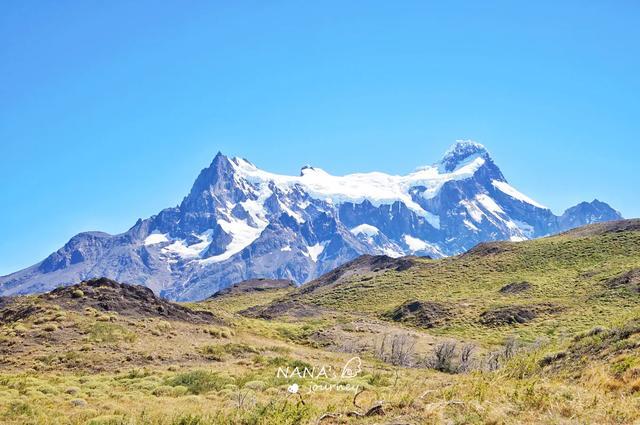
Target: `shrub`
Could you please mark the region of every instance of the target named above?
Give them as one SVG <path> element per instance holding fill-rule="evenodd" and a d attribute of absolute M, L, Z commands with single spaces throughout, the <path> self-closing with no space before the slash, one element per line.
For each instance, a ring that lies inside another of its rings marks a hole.
<path fill-rule="evenodd" d="M 176 388 L 169 385 L 162 385 L 157 387 L 152 391 L 152 395 L 159 396 L 169 396 L 174 394 L 174 388 Z"/>
<path fill-rule="evenodd" d="M 89 340 L 95 342 L 116 343 L 122 341 L 131 342 L 135 341 L 137 337 L 136 334 L 128 330 L 121 326 L 114 324 L 102 322 L 94 323 L 89 330 Z"/>
<path fill-rule="evenodd" d="M 74 399 L 70 401 L 71 405 L 75 407 L 83 407 L 87 405 L 87 402 L 83 399 Z"/>
<path fill-rule="evenodd" d="M 198 348 L 198 351 L 208 359 L 218 361 L 222 361 L 227 353 L 236 357 L 247 353 L 254 354 L 259 354 L 259 350 L 246 344 L 230 343 L 222 345 L 205 345 Z"/>
<path fill-rule="evenodd" d="M 546 354 L 541 360 L 540 358 L 539 364 L 541 367 L 545 367 L 553 363 L 566 357 L 567 353 L 563 351 L 562 352 L 558 352 Z"/>
<path fill-rule="evenodd" d="M 6 411 L 6 416 L 23 416 L 21 415 L 29 416 L 34 414 L 34 410 L 28 403 L 21 401 L 14 401 L 10 402 Z"/>
<path fill-rule="evenodd" d="M 396 366 L 410 366 L 413 364 L 414 352 L 416 341 L 415 339 L 406 334 L 394 334 L 390 340 L 387 339 L 389 335 L 384 335 L 379 346 L 376 348 L 376 356 L 381 360 L 385 362 L 390 363 Z"/>
<path fill-rule="evenodd" d="M 371 374 L 367 376 L 366 377 L 367 380 L 369 385 L 376 387 L 384 386 L 388 386 L 390 383 L 388 377 L 384 374 L 378 371 L 376 371 Z"/>
<path fill-rule="evenodd" d="M 80 392 L 80 388 L 72 386 L 65 389 L 65 393 L 72 395 L 78 394 Z"/>
<path fill-rule="evenodd" d="M 117 415 L 103 415 L 91 419 L 87 421 L 86 425 L 124 425 L 127 423 L 123 416 Z"/>
<path fill-rule="evenodd" d="M 249 345 L 241 343 L 226 343 L 224 347 L 225 352 L 237 356 L 248 353 L 256 354 L 260 353 L 258 349 Z"/>
<path fill-rule="evenodd" d="M 78 289 L 74 290 L 71 294 L 73 298 L 80 298 L 84 297 L 84 292 L 82 290 Z"/>
<path fill-rule="evenodd" d="M 13 331 L 20 335 L 26 333 L 28 330 L 25 326 L 21 324 L 18 324 L 13 327 Z"/>
<path fill-rule="evenodd" d="M 456 347 L 456 343 L 452 341 L 447 341 L 437 344 L 433 351 L 432 357 L 428 363 L 430 367 L 439 371 L 449 373 L 453 373 L 457 371 L 453 364 L 453 360 Z"/>
<path fill-rule="evenodd" d="M 225 354 L 223 347 L 220 345 L 206 345 L 198 348 L 198 352 L 204 355 L 207 359 L 217 361 L 223 361 Z"/>
<path fill-rule="evenodd" d="M 247 382 L 244 384 L 244 388 L 250 389 L 255 391 L 259 391 L 263 390 L 266 386 L 265 382 L 258 380 L 254 380 L 252 381 Z"/>
<path fill-rule="evenodd" d="M 231 382 L 231 378 L 223 377 L 216 373 L 204 370 L 195 370 L 193 371 L 179 374 L 167 380 L 165 384 L 175 387 L 180 386 L 185 386 L 190 394 L 198 394 L 205 393 L 212 390 L 220 390 L 227 384 Z"/>

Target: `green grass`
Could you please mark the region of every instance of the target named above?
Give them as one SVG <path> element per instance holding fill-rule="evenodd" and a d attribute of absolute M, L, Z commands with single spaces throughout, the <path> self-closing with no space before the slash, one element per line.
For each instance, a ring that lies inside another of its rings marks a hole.
<path fill-rule="evenodd" d="M 112 344 L 122 342 L 134 342 L 137 338 L 136 334 L 120 325 L 106 322 L 95 322 L 90 327 L 88 331 L 89 340 L 93 342 L 99 343 Z"/>
<path fill-rule="evenodd" d="M 378 423 L 464 424 L 581 423 L 623 424 L 640 422 L 640 294 L 628 288 L 607 289 L 603 282 L 640 265 L 640 232 L 625 232 L 581 237 L 566 235 L 520 243 L 503 243 L 501 253 L 484 256 L 470 255 L 439 260 L 418 260 L 418 265 L 403 272 L 390 270 L 350 276 L 343 283 L 321 287 L 304 295 L 287 291 L 298 302 L 327 308 L 311 318 L 286 317 L 270 320 L 243 317 L 237 313 L 250 306 L 269 304 L 284 293 L 254 294 L 191 304 L 196 309 L 208 308 L 224 318 L 225 326 L 112 314 L 90 309 L 81 313 L 40 302 L 37 313 L 10 323 L 0 323 L 0 424 L 123 425 L 176 425 L 353 423 L 367 425 Z M 478 343 L 476 367 L 439 372 L 426 362 L 403 367 L 381 361 L 370 341 L 355 352 L 317 344 L 316 334 L 326 332 L 334 339 L 369 338 L 409 331 L 419 342 L 416 355 L 427 356 L 441 341 L 453 339 L 459 348 L 470 339 Z M 277 368 L 303 369 L 328 364 L 338 371 L 356 352 L 362 359 L 362 372 L 352 382 L 363 390 L 355 404 L 353 393 L 310 391 L 312 385 L 339 384 L 342 377 L 307 379 L 278 377 Z M 452 311 L 445 324 L 432 329 L 406 328 L 407 324 L 390 322 L 384 313 L 410 299 L 439 302 Z M 480 313 L 496 307 L 514 305 L 531 306 L 545 303 L 557 306 L 557 312 L 547 312 L 525 324 L 491 327 L 479 323 Z M 510 282 L 530 281 L 532 289 L 518 294 L 502 294 L 498 290 Z M 382 399 L 385 416 L 359 417 L 352 412 L 363 412 Z M 500 354 L 498 370 L 482 366 L 489 355 Z M 522 348 L 508 355 L 503 343 L 514 338 Z M 289 394 L 288 388 L 294 381 L 302 388 L 298 395 Z M 334 415 L 320 423 L 323 414 Z M 39 302 L 33 296 L 23 302 Z"/>
<path fill-rule="evenodd" d="M 355 275 L 340 285 L 323 287 L 296 298 L 302 302 L 341 311 L 362 313 L 382 318 L 384 313 L 410 299 L 440 302 L 450 307 L 454 313 L 446 325 L 429 330 L 436 334 L 470 338 L 487 343 L 495 343 L 514 333 L 524 340 L 533 341 L 540 337 L 560 337 L 588 329 L 597 324 L 605 325 L 626 320 L 640 314 L 640 295 L 627 289 L 612 289 L 604 287 L 602 281 L 640 266 L 640 232 L 623 232 L 577 238 L 565 235 L 518 243 L 503 243 L 505 252 L 485 256 L 469 255 L 437 260 L 421 260 L 417 266 L 403 272 L 389 271 L 373 274 L 372 279 L 362 282 L 362 275 Z M 562 310 L 554 314 L 545 314 L 524 326 L 489 327 L 479 323 L 480 314 L 486 310 L 509 305 L 535 305 L 541 303 L 552 303 Z M 532 283 L 532 289 L 519 294 L 500 294 L 499 289 L 510 282 L 525 281 Z"/>

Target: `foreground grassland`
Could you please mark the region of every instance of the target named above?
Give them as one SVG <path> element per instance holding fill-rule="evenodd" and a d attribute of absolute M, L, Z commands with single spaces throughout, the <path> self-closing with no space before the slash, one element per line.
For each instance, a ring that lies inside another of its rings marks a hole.
<path fill-rule="evenodd" d="M 32 296 L 0 303 L 0 424 L 185 424 L 508 424 L 531 423 L 568 424 L 640 424 L 640 284 L 636 271 L 640 266 L 640 231 L 632 231 L 578 232 L 529 242 L 489 244 L 461 257 L 441 260 L 416 259 L 406 270 L 362 268 L 307 291 L 281 289 L 216 298 L 179 309 L 139 293 L 133 298 L 119 285 L 70 288 L 52 297 Z M 338 372 L 336 376 L 284 377 L 277 370 L 310 369 L 324 367 Z M 429 307 L 423 317 L 394 315 L 400 306 L 414 299 Z M 354 377 L 342 377 L 339 372 L 355 356 L 363 362 Z M 533 313 L 518 321 L 502 313 L 516 306 Z M 294 383 L 300 387 L 296 394 L 288 390 Z M 262 311 L 278 312 L 265 319 Z"/>

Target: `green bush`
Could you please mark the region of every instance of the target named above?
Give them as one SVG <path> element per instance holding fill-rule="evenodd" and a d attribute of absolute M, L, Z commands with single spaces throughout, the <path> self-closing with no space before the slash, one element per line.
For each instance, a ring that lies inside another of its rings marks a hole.
<path fill-rule="evenodd" d="M 44 330 L 48 332 L 53 332 L 57 330 L 58 330 L 58 326 L 54 324 L 51 323 L 44 326 L 43 329 Z"/>
<path fill-rule="evenodd" d="M 87 421 L 86 425 L 124 425 L 127 423 L 123 416 L 117 415 L 103 415 L 91 419 Z"/>
<path fill-rule="evenodd" d="M 121 341 L 134 342 L 137 338 L 136 334 L 119 325 L 105 322 L 98 322 L 93 324 L 89 330 L 89 339 L 94 342 L 116 343 Z"/>
<path fill-rule="evenodd" d="M 231 378 L 221 376 L 218 374 L 210 371 L 202 370 L 196 370 L 176 375 L 166 380 L 165 384 L 175 387 L 180 386 L 185 386 L 190 394 L 199 394 L 208 392 L 214 390 L 220 390 L 227 384 L 231 383 Z"/>
<path fill-rule="evenodd" d="M 260 351 L 256 348 L 246 344 L 230 343 L 226 343 L 228 344 L 205 345 L 198 348 L 198 352 L 204 355 L 208 360 L 222 361 L 227 354 L 237 357 L 246 354 L 259 354 Z"/>

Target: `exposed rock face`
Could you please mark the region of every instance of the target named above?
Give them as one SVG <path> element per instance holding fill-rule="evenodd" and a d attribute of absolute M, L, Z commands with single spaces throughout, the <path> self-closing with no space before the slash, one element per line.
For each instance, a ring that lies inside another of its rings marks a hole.
<path fill-rule="evenodd" d="M 605 287 L 612 289 L 619 288 L 625 288 L 637 293 L 640 292 L 640 268 L 635 268 L 612 278 L 608 279 L 604 282 Z"/>
<path fill-rule="evenodd" d="M 533 286 L 528 282 L 523 281 L 519 282 L 514 282 L 507 284 L 500 289 L 499 292 L 505 294 L 516 294 L 528 291 Z"/>
<path fill-rule="evenodd" d="M 559 216 L 511 187 L 485 148 L 476 142 L 463 141 L 454 145 L 439 162 L 402 177 L 376 173 L 333 176 L 318 168 L 304 167 L 299 176 L 276 175 L 259 169 L 244 159 L 216 155 L 210 166 L 201 171 L 190 192 L 178 206 L 163 210 L 156 215 L 138 222 L 125 233 L 114 235 L 98 232 L 77 234 L 63 247 L 36 265 L 0 278 L 0 295 L 36 293 L 102 276 L 122 282 L 142 285 L 167 298 L 177 300 L 198 300 L 237 282 L 258 277 L 307 282 L 363 254 L 397 257 L 409 255 L 438 257 L 462 253 L 481 242 L 504 240 L 518 241 L 551 234 L 584 224 L 621 218 L 617 212 L 602 202 L 582 203 Z"/>
<path fill-rule="evenodd" d="M 121 315 L 136 317 L 140 316 L 155 317 L 199 323 L 222 322 L 209 311 L 195 311 L 185 307 L 165 300 L 158 297 L 148 288 L 137 285 L 128 285 L 104 278 L 97 278 L 67 287 L 60 287 L 39 297 L 58 305 L 68 310 L 82 310 L 88 307 L 105 312 L 116 312 Z"/>
<path fill-rule="evenodd" d="M 236 294 L 242 294 L 256 292 L 275 291 L 285 289 L 292 289 L 297 288 L 294 281 L 283 279 L 271 279 L 259 278 L 257 279 L 252 279 L 240 282 L 232 285 L 213 294 L 210 298 L 213 299 L 225 296 L 232 296 Z"/>
<path fill-rule="evenodd" d="M 555 313 L 559 311 L 558 307 L 552 304 L 538 304 L 534 305 L 518 305 L 498 307 L 484 312 L 480 315 L 480 323 L 484 325 L 492 327 L 517 324 L 521 324 L 529 322 L 543 314 Z"/>

